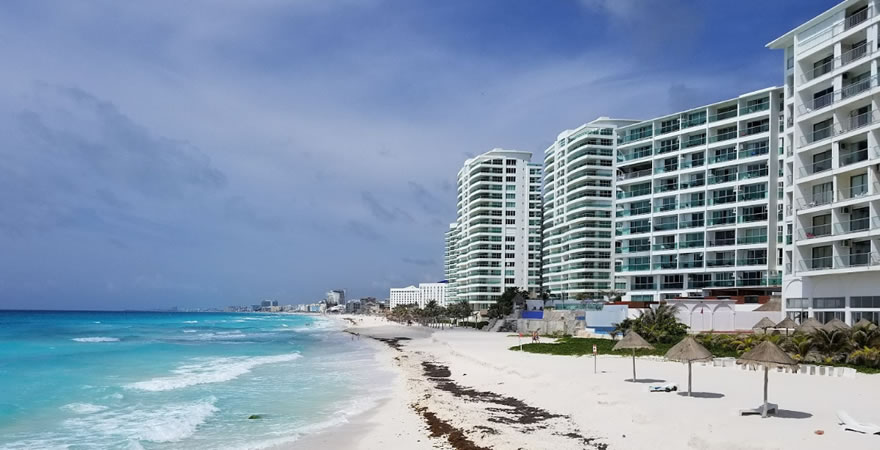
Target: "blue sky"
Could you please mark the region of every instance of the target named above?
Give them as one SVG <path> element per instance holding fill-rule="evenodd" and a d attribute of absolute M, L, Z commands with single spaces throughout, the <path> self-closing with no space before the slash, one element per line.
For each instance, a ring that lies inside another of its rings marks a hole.
<path fill-rule="evenodd" d="M 442 279 L 443 234 L 454 217 L 454 177 L 464 158 L 498 147 L 533 151 L 537 161 L 558 132 L 604 115 L 643 119 L 781 83 L 782 54 L 763 48 L 766 43 L 835 4 L 831 1 L 799 0 L 752 1 L 604 0 L 539 1 L 227 0 L 124 2 L 113 1 L 0 1 L 0 245 L 0 307 L 86 309 L 249 304 L 267 296 L 288 304 L 315 300 L 330 288 L 347 288 L 350 296 L 387 297 L 388 287 Z"/>

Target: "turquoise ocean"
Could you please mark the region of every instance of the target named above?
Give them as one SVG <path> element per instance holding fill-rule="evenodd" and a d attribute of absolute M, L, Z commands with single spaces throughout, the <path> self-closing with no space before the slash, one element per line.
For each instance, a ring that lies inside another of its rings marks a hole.
<path fill-rule="evenodd" d="M 343 426 L 352 416 L 374 407 L 388 392 L 388 375 L 375 359 L 375 347 L 366 341 L 353 340 L 334 322 L 319 317 L 279 314 L 169 313 L 130 312 L 48 312 L 0 311 L 0 449 L 68 448 L 163 449 L 169 448 L 216 449 L 266 448 L 291 444 L 304 435 Z"/>

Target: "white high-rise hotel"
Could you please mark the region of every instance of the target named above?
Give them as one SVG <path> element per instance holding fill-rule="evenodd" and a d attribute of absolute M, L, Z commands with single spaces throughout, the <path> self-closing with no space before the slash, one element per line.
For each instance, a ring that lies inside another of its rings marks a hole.
<path fill-rule="evenodd" d="M 549 293 L 551 298 L 569 299 L 584 293 L 594 298 L 601 292 L 611 290 L 614 281 L 612 259 L 614 196 L 614 152 L 616 140 L 615 128 L 636 122 L 601 118 L 575 129 L 561 132 L 555 142 L 544 153 L 544 180 L 543 253 L 542 257 L 543 289 Z"/>
<path fill-rule="evenodd" d="M 880 322 L 880 161 L 880 111 L 880 97 L 878 87 L 878 65 L 880 37 L 879 1 L 871 0 L 852 0 L 843 2 L 767 45 L 771 48 L 784 50 L 786 141 L 792 143 L 785 152 L 785 225 L 794 238 L 784 246 L 784 308 L 790 318 L 810 316 L 822 321 L 838 318 L 851 324 L 863 318 Z"/>
<path fill-rule="evenodd" d="M 507 287 L 516 287 L 537 293 L 540 287 L 541 217 L 542 164 L 530 162 L 532 156 L 529 152 L 495 149 L 466 161 L 458 174 L 457 191 L 457 219 L 446 236 L 446 276 L 450 283 L 448 301 L 468 301 L 474 309 L 484 309 L 494 302 Z"/>
<path fill-rule="evenodd" d="M 625 300 L 656 301 L 692 293 L 758 298 L 780 290 L 781 276 L 778 266 L 781 256 L 777 249 L 782 230 L 776 227 L 783 211 L 777 205 L 783 191 L 779 173 L 782 145 L 779 139 L 779 115 L 782 99 L 782 88 L 767 88 L 728 100 L 621 127 L 617 129 L 615 235 L 617 287 L 626 292 Z"/>

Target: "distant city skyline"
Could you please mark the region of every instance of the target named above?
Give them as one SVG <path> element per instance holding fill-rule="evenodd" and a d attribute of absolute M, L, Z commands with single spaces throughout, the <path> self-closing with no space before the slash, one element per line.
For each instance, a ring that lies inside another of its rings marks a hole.
<path fill-rule="evenodd" d="M 834 5 L 835 1 L 709 2 L 612 0 L 443 2 L 414 1 L 217 3 L 200 0 L 183 5 L 166 1 L 94 3 L 8 1 L 0 4 L 0 55 L 7 68 L 0 76 L 0 254 L 0 308 L 69 309 L 149 309 L 247 304 L 269 298 L 292 304 L 316 301 L 335 286 L 346 286 L 349 296 L 386 298 L 389 288 L 443 279 L 444 234 L 455 217 L 455 176 L 465 159 L 499 146 L 541 154 L 559 133 L 602 115 L 639 119 L 709 103 L 771 85 L 783 85 L 777 54 L 764 48 L 765 43 Z"/>

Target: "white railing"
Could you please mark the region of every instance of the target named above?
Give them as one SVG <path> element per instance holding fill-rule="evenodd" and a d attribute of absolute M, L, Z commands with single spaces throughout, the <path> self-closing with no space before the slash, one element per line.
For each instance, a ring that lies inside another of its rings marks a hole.
<path fill-rule="evenodd" d="M 874 15 L 872 6 L 868 8 L 850 16 L 833 23 L 823 30 L 818 32 L 798 43 L 799 50 L 802 52 L 811 49 L 828 40 L 865 22 Z"/>

